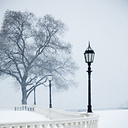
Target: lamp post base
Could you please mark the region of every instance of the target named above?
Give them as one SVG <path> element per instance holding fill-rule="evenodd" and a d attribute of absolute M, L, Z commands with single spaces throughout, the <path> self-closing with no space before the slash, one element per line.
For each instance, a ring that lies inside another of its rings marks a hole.
<path fill-rule="evenodd" d="M 89 105 L 88 106 L 87 112 L 93 113 L 92 112 L 92 107 L 93 106 Z"/>
<path fill-rule="evenodd" d="M 49 104 L 49 108 L 52 108 L 52 104 Z"/>

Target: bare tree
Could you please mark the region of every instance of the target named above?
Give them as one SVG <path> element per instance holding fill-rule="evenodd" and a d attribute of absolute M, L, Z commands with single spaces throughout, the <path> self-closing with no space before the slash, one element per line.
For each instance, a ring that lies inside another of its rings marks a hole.
<path fill-rule="evenodd" d="M 44 84 L 47 80 L 47 75 L 49 72 L 53 74 L 55 86 L 59 89 L 66 89 L 71 85 L 71 81 L 66 79 L 67 75 L 74 74 L 75 69 L 77 68 L 74 62 L 72 61 L 71 56 L 71 45 L 62 41 L 62 35 L 65 31 L 65 25 L 59 20 L 55 20 L 52 16 L 48 15 L 47 15 L 42 18 L 36 18 L 33 14 L 29 12 L 11 11 L 7 10 L 5 14 L 3 23 L 0 32 L 0 71 L 1 75 L 5 74 L 10 76 L 14 78 L 19 84 L 21 88 L 22 92 L 22 104 L 27 104 L 27 100 L 29 96 L 34 89 L 34 87 L 38 87 L 39 85 Z"/>

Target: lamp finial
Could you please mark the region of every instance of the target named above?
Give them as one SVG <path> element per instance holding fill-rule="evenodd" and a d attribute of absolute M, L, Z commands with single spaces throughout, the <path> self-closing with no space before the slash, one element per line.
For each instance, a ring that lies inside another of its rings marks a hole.
<path fill-rule="evenodd" d="M 88 47 L 90 47 L 90 41 L 88 41 L 89 45 L 88 43 Z"/>

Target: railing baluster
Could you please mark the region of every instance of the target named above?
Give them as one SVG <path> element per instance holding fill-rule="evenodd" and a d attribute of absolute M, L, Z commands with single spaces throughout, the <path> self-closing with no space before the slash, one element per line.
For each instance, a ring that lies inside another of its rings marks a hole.
<path fill-rule="evenodd" d="M 96 119 L 94 122 L 94 128 L 98 128 L 98 121 Z"/>
<path fill-rule="evenodd" d="M 27 125 L 27 128 L 34 128 L 33 125 Z"/>
<path fill-rule="evenodd" d="M 17 126 L 14 126 L 14 128 L 19 128 L 18 124 Z"/>
<path fill-rule="evenodd" d="M 47 128 L 49 126 L 45 124 L 44 125 L 43 123 L 42 128 Z"/>
<path fill-rule="evenodd" d="M 56 127 L 59 128 L 60 128 L 60 124 L 56 124 Z"/>
<path fill-rule="evenodd" d="M 88 120 L 86 126 L 88 127 L 86 128 L 90 128 L 90 122 Z"/>
<path fill-rule="evenodd" d="M 66 123 L 62 126 L 64 126 L 64 128 L 70 128 L 70 124 L 68 123 Z"/>
<path fill-rule="evenodd" d="M 56 126 L 52 124 L 48 125 L 51 127 L 49 128 L 54 128 Z"/>
<path fill-rule="evenodd" d="M 65 123 L 62 123 L 62 127 L 65 128 L 66 128 L 65 125 Z"/>
<path fill-rule="evenodd" d="M 26 128 L 27 126 L 26 125 L 22 125 L 22 128 Z"/>

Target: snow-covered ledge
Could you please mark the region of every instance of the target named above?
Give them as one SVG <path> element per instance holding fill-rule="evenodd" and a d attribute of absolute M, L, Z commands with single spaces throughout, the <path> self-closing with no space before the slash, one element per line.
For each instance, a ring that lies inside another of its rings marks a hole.
<path fill-rule="evenodd" d="M 93 113 L 79 113 L 69 112 L 61 110 L 61 111 L 59 110 L 44 108 L 40 106 L 33 106 L 34 110 L 34 112 L 41 114 L 45 116 L 51 120 L 45 120 L 33 122 L 16 122 L 12 123 L 0 124 L 0 128 L 98 128 L 98 122 L 99 116 Z M 26 110 L 27 110 L 28 106 L 25 106 Z"/>

